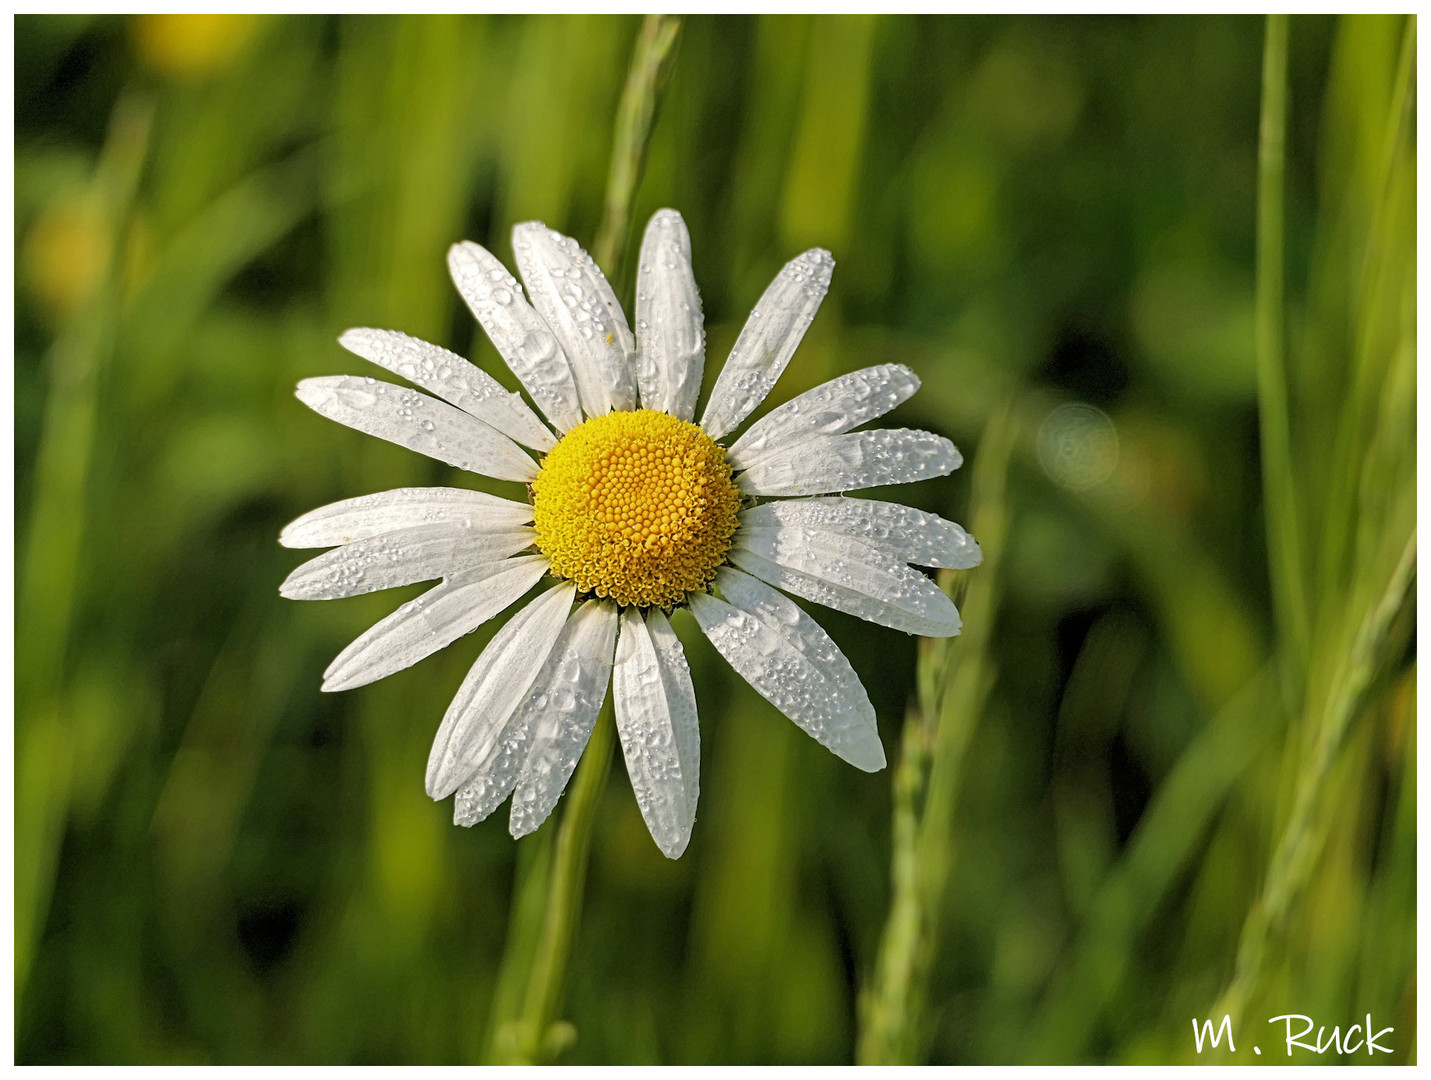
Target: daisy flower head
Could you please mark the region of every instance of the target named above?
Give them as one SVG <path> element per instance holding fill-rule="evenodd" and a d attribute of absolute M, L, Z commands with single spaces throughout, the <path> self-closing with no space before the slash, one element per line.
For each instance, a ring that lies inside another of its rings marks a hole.
<path fill-rule="evenodd" d="M 457 289 L 542 416 L 465 358 L 395 331 L 353 328 L 339 338 L 343 347 L 416 385 L 420 391 L 366 377 L 334 376 L 302 380 L 298 399 L 331 419 L 474 473 L 526 486 L 520 501 L 460 488 L 402 488 L 338 502 L 302 516 L 281 532 L 284 546 L 333 549 L 297 568 L 280 587 L 287 598 L 330 599 L 436 579 L 440 583 L 357 637 L 326 670 L 323 690 L 353 689 L 405 668 L 463 636 L 548 581 L 493 637 L 470 670 L 441 722 L 429 758 L 425 788 L 435 800 L 455 795 L 455 823 L 472 826 L 510 799 L 512 835 L 531 833 L 552 813 L 588 741 L 610 686 L 620 743 L 641 812 L 659 849 L 675 859 L 689 843 L 698 797 L 699 729 L 690 669 L 667 616 L 685 606 L 710 642 L 751 686 L 815 739 L 861 770 L 876 771 L 886 763 L 869 697 L 839 647 L 786 592 L 913 635 L 951 636 L 961 625 L 952 600 L 915 566 L 970 568 L 982 559 L 976 541 L 950 520 L 894 503 L 842 496 L 849 491 L 943 476 L 961 465 L 960 452 L 943 436 L 907 429 L 854 431 L 912 396 L 920 382 L 905 365 L 885 364 L 842 375 L 772 410 L 725 444 L 771 391 L 825 297 L 834 264 L 828 251 L 810 250 L 785 265 L 752 312 L 696 421 L 704 362 L 704 328 L 686 227 L 676 211 L 660 210 L 646 228 L 638 263 L 634 336 L 604 274 L 576 242 L 534 221 L 514 227 L 513 245 L 524 288 L 492 254 L 473 242 L 454 244 L 447 259 Z"/>

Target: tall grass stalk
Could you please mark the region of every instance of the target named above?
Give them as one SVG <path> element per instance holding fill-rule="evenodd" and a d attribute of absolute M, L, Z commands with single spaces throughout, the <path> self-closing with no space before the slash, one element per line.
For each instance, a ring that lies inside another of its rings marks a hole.
<path fill-rule="evenodd" d="M 679 16 L 649 15 L 644 19 L 635 48 L 617 114 L 608 178 L 604 212 L 593 253 L 597 261 L 613 279 L 617 277 L 623 264 L 631 223 L 631 211 L 644 167 L 650 139 L 663 93 L 673 65 L 682 25 Z"/>
<path fill-rule="evenodd" d="M 1261 971 L 1272 935 L 1281 927 L 1293 905 L 1307 885 L 1325 839 L 1324 825 L 1329 813 L 1323 799 L 1349 727 L 1362 708 L 1368 688 L 1381 665 L 1392 623 L 1408 599 L 1415 572 L 1416 550 L 1414 531 L 1407 541 L 1384 592 L 1359 626 L 1351 649 L 1340 664 L 1320 715 L 1310 718 L 1317 733 L 1313 752 L 1300 771 L 1293 808 L 1271 858 L 1262 895 L 1249 913 L 1239 945 L 1234 975 L 1212 1015 L 1241 1016 Z"/>
<path fill-rule="evenodd" d="M 514 925 L 503 961 L 500 986 L 525 981 L 519 1014 L 510 1020 L 495 1014 L 491 1028 L 497 1036 L 489 1052 L 495 1060 L 506 1063 L 539 1063 L 553 1060 L 576 1039 L 575 1028 L 558 1022 L 572 941 L 579 920 L 595 815 L 610 767 L 615 736 L 614 717 L 608 699 L 577 769 L 563 812 L 551 859 L 533 860 L 530 872 L 547 876 L 547 890 L 534 947 L 522 947 L 520 927 Z M 630 228 L 630 215 L 662 93 L 673 61 L 681 27 L 680 17 L 649 15 L 643 21 L 618 109 L 603 220 L 597 234 L 594 257 L 613 282 L 619 280 Z M 495 1008 L 511 1007 L 512 999 L 500 994 Z M 519 880 L 516 893 L 525 892 L 527 883 Z M 514 973 L 525 966 L 525 980 Z M 534 906 L 526 917 L 536 918 Z"/>
<path fill-rule="evenodd" d="M 986 426 L 973 473 L 970 522 L 985 555 L 983 565 L 970 572 L 942 571 L 939 584 L 948 591 L 962 592 L 963 629 L 957 638 L 921 640 L 917 677 L 918 701 L 905 720 L 900 759 L 895 770 L 890 906 L 873 979 L 862 1000 L 857 1057 L 862 1064 L 913 1064 L 923 1059 L 928 1040 L 928 981 L 939 938 L 939 917 L 956 845 L 955 811 L 964 771 L 965 753 L 984 708 L 994 676 L 992 633 L 999 601 L 999 573 L 1007 528 L 1006 481 L 1016 429 L 1010 410 L 998 411 Z"/>
<path fill-rule="evenodd" d="M 1415 430 L 1408 397 L 1414 397 L 1414 321 L 1406 316 L 1407 298 L 1414 290 L 1414 205 L 1406 178 L 1415 174 L 1406 113 L 1414 71 L 1410 58 L 1415 18 L 1406 20 L 1384 119 L 1364 107 L 1381 88 L 1354 87 L 1356 119 L 1340 136 L 1355 154 L 1344 175 L 1327 177 L 1324 263 L 1312 275 L 1323 288 L 1309 299 L 1310 323 L 1319 318 L 1340 379 L 1324 386 L 1322 400 L 1289 390 L 1281 361 L 1281 318 L 1282 230 L 1280 225 L 1286 57 L 1285 17 L 1271 16 L 1265 56 L 1259 212 L 1259 250 L 1259 363 L 1270 557 L 1274 586 L 1288 598 L 1279 647 L 1283 679 L 1292 689 L 1282 771 L 1292 779 L 1287 810 L 1279 821 L 1260 894 L 1245 917 L 1232 976 L 1213 1014 L 1242 1016 L 1310 887 L 1335 821 L 1357 811 L 1333 779 L 1341 765 L 1356 761 L 1350 734 L 1369 703 L 1377 678 L 1404 650 L 1409 632 L 1402 618 L 1415 577 Z M 1299 401 L 1333 418 L 1337 434 L 1326 477 L 1286 472 L 1290 459 L 1316 460 L 1286 441 L 1289 402 Z M 1330 492 L 1308 538 L 1318 559 L 1315 590 L 1291 561 L 1300 549 L 1288 540 L 1293 479 L 1301 480 L 1305 497 L 1317 486 Z M 1349 18 L 1338 27 L 1343 71 L 1373 41 Z M 1347 88 L 1333 84 L 1329 101 Z"/>
<path fill-rule="evenodd" d="M 1303 565 L 1292 462 L 1285 349 L 1285 224 L 1284 220 L 1287 86 L 1288 17 L 1282 13 L 1267 16 L 1264 46 L 1258 168 L 1256 306 L 1256 348 L 1266 522 L 1273 593 L 1278 625 L 1292 649 L 1294 663 L 1305 657 L 1308 634 Z"/>

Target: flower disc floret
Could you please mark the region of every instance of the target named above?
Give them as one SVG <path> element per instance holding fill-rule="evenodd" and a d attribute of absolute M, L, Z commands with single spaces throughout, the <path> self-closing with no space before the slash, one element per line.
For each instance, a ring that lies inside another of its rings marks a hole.
<path fill-rule="evenodd" d="M 682 601 L 687 592 L 705 588 L 723 563 L 736 527 L 740 500 L 724 450 L 696 425 L 650 409 L 594 416 L 570 430 L 546 456 L 532 487 L 537 546 L 549 558 L 553 573 L 573 581 L 580 592 L 611 599 L 624 606 L 669 607 Z"/>

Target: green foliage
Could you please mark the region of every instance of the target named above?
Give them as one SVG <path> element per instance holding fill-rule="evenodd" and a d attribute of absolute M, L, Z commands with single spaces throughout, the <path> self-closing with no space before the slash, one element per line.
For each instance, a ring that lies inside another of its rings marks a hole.
<path fill-rule="evenodd" d="M 686 22 L 632 208 L 609 205 L 617 127 L 638 18 L 16 17 L 16 1059 L 25 1062 L 461 1062 L 499 1056 L 524 1005 L 559 821 L 515 843 L 501 814 L 468 831 L 424 795 L 421 775 L 435 727 L 492 625 L 389 680 L 336 696 L 319 693 L 320 672 L 345 643 L 417 590 L 308 606 L 276 595 L 296 556 L 275 543 L 282 524 L 320 503 L 405 484 L 487 483 L 316 418 L 290 394 L 299 377 L 363 370 L 334 340 L 349 325 L 393 327 L 454 348 L 516 388 L 445 278 L 446 246 L 471 238 L 509 261 L 512 223 L 540 219 L 617 253 L 660 205 L 686 215 L 708 327 L 708 386 L 765 283 L 802 246 L 828 246 L 840 262 L 831 294 L 770 403 L 857 366 L 907 362 L 925 385 L 894 420 L 953 436 L 972 467 L 897 496 L 972 525 L 986 565 L 953 576 L 966 634 L 938 649 L 831 612 L 816 611 L 870 690 L 893 769 L 870 777 L 840 764 L 744 685 L 680 615 L 702 714 L 702 803 L 690 849 L 671 863 L 652 844 L 618 764 L 597 794 L 581 919 L 546 1052 L 574 1062 L 1033 1061 L 1154 1062 L 1277 1060 L 1265 1017 L 1293 1011 L 1345 1026 L 1370 1011 L 1400 1061 L 1415 1060 L 1415 17 L 1291 18 L 1282 59 L 1258 20 L 1227 18 L 693 18 Z M 1238 1054 L 1194 1051 L 1188 1020 L 1235 1014 Z M 1059 407 L 1077 401 L 1102 411 L 1079 427 Z M 1283 150 L 1258 132 L 1276 121 L 1285 91 Z"/>

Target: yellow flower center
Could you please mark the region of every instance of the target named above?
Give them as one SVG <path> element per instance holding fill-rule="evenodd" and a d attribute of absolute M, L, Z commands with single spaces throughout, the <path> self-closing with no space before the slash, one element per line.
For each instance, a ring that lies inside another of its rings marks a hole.
<path fill-rule="evenodd" d="M 550 560 L 553 573 L 576 582 L 578 590 L 613 599 L 620 605 L 670 606 L 681 601 L 687 591 L 705 588 L 723 562 L 736 526 L 741 496 L 731 480 L 724 450 L 695 425 L 661 412 L 644 409 L 596 416 L 576 426 L 547 454 L 532 485 L 537 546 Z"/>

